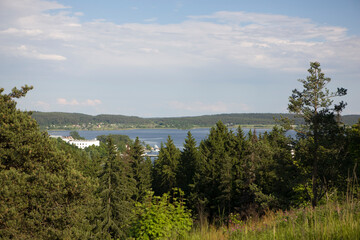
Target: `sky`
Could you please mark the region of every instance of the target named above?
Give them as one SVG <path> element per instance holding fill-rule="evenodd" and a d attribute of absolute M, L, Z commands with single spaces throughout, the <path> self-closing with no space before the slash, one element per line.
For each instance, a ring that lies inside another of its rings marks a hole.
<path fill-rule="evenodd" d="M 75 112 L 93 115 L 112 114 L 146 117 L 194 116 L 225 113 L 286 113 L 289 97 L 293 89 L 303 89 L 297 79 L 306 79 L 310 62 L 319 61 L 326 77 L 333 79 L 326 87 L 333 92 L 339 87 L 348 88 L 348 95 L 335 101 L 345 100 L 348 104 L 343 114 L 360 114 L 360 0 L 305 0 L 299 1 L 277 0 L 195 0 L 103 0 L 59 0 L 55 1 L 37 0 L 0 0 L 0 87 L 9 93 L 13 87 L 20 87 L 27 84 L 35 87 L 25 98 L 18 100 L 18 106 L 21 110 L 51 112 Z"/>

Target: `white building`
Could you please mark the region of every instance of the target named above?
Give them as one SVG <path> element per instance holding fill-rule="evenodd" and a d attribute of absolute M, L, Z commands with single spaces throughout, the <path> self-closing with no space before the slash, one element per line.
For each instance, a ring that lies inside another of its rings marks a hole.
<path fill-rule="evenodd" d="M 94 145 L 95 146 L 100 146 L 100 141 L 96 139 L 92 139 L 94 140 L 70 140 L 68 143 L 72 144 L 78 147 L 79 148 L 83 149 L 90 146 Z"/>
<path fill-rule="evenodd" d="M 95 138 L 96 139 L 90 140 L 76 140 L 74 139 L 70 136 L 65 137 L 63 136 L 54 135 L 50 135 L 51 138 L 60 138 L 64 141 L 70 144 L 72 144 L 79 148 L 83 149 L 90 146 L 100 146 L 100 141 Z"/>

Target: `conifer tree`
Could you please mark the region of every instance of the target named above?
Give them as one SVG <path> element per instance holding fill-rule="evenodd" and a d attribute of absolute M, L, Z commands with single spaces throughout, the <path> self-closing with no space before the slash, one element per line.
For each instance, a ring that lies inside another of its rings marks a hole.
<path fill-rule="evenodd" d="M 233 133 L 228 131 L 227 127 L 222 122 L 218 122 L 215 127 L 211 129 L 208 138 L 201 142 L 200 146 L 201 162 L 201 172 L 197 178 L 198 189 L 202 192 L 199 196 L 199 200 L 202 199 L 208 206 L 207 210 L 209 214 L 210 219 L 221 214 L 227 214 L 231 211 L 232 188 L 233 175 L 232 177 L 233 158 L 230 152 L 231 140 L 234 140 Z"/>
<path fill-rule="evenodd" d="M 135 192 L 135 182 L 132 176 L 132 172 L 129 166 L 129 163 L 125 162 L 120 156 L 110 136 L 107 140 L 107 145 L 108 153 L 104 163 L 103 169 L 99 177 L 100 183 L 100 188 L 99 190 L 102 201 L 101 213 L 99 217 L 98 227 L 97 230 L 99 239 L 111 239 L 124 238 L 129 227 L 130 222 L 133 215 L 132 211 L 134 206 L 132 198 Z"/>
<path fill-rule="evenodd" d="M 128 154 L 130 158 L 131 167 L 133 171 L 133 177 L 136 182 L 136 193 L 133 200 L 142 202 L 148 191 L 151 190 L 151 172 L 152 164 L 149 158 L 144 156 L 144 148 L 141 144 L 139 138 L 137 137 L 134 142 L 129 151 Z"/>
<path fill-rule="evenodd" d="M 157 195 L 161 195 L 170 191 L 177 186 L 177 182 L 176 175 L 180 157 L 180 150 L 174 145 L 173 141 L 169 135 L 164 147 L 162 143 L 158 158 L 154 161 L 153 180 L 154 178 L 153 184 L 153 188 L 156 194 Z"/>
<path fill-rule="evenodd" d="M 190 131 L 189 131 L 185 140 L 184 147 L 181 153 L 177 176 L 178 183 L 178 187 L 184 191 L 185 197 L 189 199 L 190 201 L 188 206 L 194 209 L 193 201 L 190 200 L 190 199 L 194 198 L 190 194 L 194 189 L 195 174 L 199 168 L 200 157 L 196 142 Z"/>
<path fill-rule="evenodd" d="M 32 87 L 24 86 L 21 90 L 14 88 L 10 94 L 3 94 L 4 89 L 0 89 L 0 212 L 0 239 L 91 239 L 91 231 L 93 227 L 90 223 L 92 213 L 96 204 L 96 200 L 93 195 L 95 188 L 90 179 L 84 176 L 73 167 L 73 159 L 57 149 L 53 140 L 48 137 L 47 133 L 41 132 L 35 120 L 31 118 L 31 114 L 16 109 L 15 99 L 25 96 Z"/>
<path fill-rule="evenodd" d="M 299 174 L 297 167 L 293 160 L 294 154 L 292 147 L 293 145 L 293 140 L 289 137 L 285 137 L 285 130 L 275 126 L 270 133 L 264 136 L 266 143 L 269 147 L 269 154 L 271 154 L 270 161 L 265 163 L 261 170 L 265 173 L 263 177 L 263 182 L 262 187 L 265 193 L 274 195 L 278 204 L 276 207 L 284 209 L 288 208 L 293 202 L 295 194 L 293 190 L 296 183 L 296 179 Z"/>
<path fill-rule="evenodd" d="M 245 155 L 247 151 L 248 145 L 243 131 L 239 125 L 237 133 L 234 139 L 233 152 L 234 161 L 232 170 L 233 174 L 232 191 L 232 195 L 233 195 L 231 204 L 234 210 L 239 211 L 244 207 L 242 203 L 242 199 L 244 198 L 244 189 L 246 185 L 245 182 L 246 182 L 245 178 L 248 176 L 244 170 L 245 159 Z"/>
<path fill-rule="evenodd" d="M 298 136 L 303 145 L 307 150 L 305 155 L 301 155 L 302 150 L 298 148 L 296 156 L 301 166 L 301 167 L 307 171 L 303 171 L 305 191 L 309 191 L 307 195 L 311 202 L 314 208 L 318 202 L 330 187 L 328 184 L 337 173 L 333 166 L 341 164 L 339 150 L 340 152 L 339 143 L 341 146 L 344 132 L 337 121 L 341 112 L 347 104 L 342 101 L 338 104 L 333 105 L 332 97 L 343 96 L 347 94 L 347 90 L 343 88 L 338 88 L 336 92 L 330 93 L 326 86 L 332 79 L 326 78 L 320 67 L 320 63 L 316 62 L 311 62 L 308 71 L 311 74 L 305 79 L 299 79 L 303 86 L 303 90 L 301 91 L 294 89 L 292 94 L 289 98 L 288 109 L 290 113 L 295 113 L 299 117 L 304 118 L 305 124 L 300 127 Z M 311 184 L 307 183 L 307 177 L 311 177 Z"/>

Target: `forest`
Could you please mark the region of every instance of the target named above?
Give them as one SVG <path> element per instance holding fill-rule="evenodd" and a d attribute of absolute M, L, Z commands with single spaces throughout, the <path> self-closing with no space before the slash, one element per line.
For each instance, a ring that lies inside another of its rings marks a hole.
<path fill-rule="evenodd" d="M 347 95 L 347 89 L 339 88 L 334 92 L 327 90 L 326 85 L 332 79 L 325 77 L 318 62 L 311 62 L 307 79 L 300 80 L 301 88 L 293 90 L 289 98 L 288 112 L 303 120 L 296 126 L 297 138 L 286 137 L 285 132 L 294 127 L 292 118 L 281 117 L 272 131 L 259 136 L 251 131 L 245 135 L 240 127 L 233 133 L 221 120 L 213 125 L 207 138 L 197 144 L 189 131 L 182 151 L 175 147 L 170 136 L 161 146 L 158 158 L 153 162 L 144 156 L 144 147 L 138 138 L 130 142 L 127 148 L 121 144 L 129 139 L 116 140 L 115 136 L 102 136 L 99 148 L 92 146 L 82 150 L 59 139 L 51 139 L 30 113 L 17 109 L 15 100 L 25 96 L 33 87 L 26 85 L 20 89 L 14 88 L 8 95 L 0 88 L 0 239 L 360 239 L 359 169 L 360 153 L 360 119 L 350 127 L 342 122 L 341 113 L 347 105 L 342 101 L 334 104 L 333 99 Z"/>
<path fill-rule="evenodd" d="M 302 124 L 303 120 L 300 118 L 295 118 L 295 114 L 289 113 L 241 113 L 209 115 L 190 117 L 155 118 L 143 118 L 131 116 L 115 115 L 101 115 L 93 116 L 84 114 L 76 113 L 46 112 L 33 112 L 32 116 L 38 123 L 42 129 L 53 130 L 113 130 L 133 128 L 167 128 L 190 129 L 198 127 L 213 127 L 219 120 L 228 126 L 233 126 L 242 125 L 258 127 L 266 127 L 277 124 L 275 119 L 279 119 L 283 116 L 294 120 L 294 124 Z M 350 126 L 356 123 L 360 116 L 360 115 L 342 115 L 342 121 L 343 123 Z"/>

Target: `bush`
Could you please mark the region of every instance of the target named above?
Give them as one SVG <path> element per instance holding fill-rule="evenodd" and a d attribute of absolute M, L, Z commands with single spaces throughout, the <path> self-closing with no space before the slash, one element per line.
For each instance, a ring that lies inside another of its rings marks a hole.
<path fill-rule="evenodd" d="M 191 212 L 185 208 L 182 198 L 182 191 L 174 188 L 173 197 L 171 197 L 166 193 L 161 196 L 154 196 L 154 193 L 149 191 L 145 199 L 144 203 L 137 203 L 135 212 L 136 216 L 131 228 L 131 237 L 138 239 L 154 239 L 173 238 L 186 235 L 190 230 L 192 226 Z"/>

